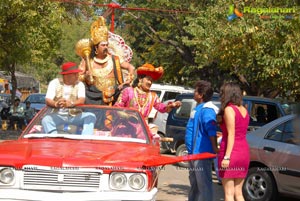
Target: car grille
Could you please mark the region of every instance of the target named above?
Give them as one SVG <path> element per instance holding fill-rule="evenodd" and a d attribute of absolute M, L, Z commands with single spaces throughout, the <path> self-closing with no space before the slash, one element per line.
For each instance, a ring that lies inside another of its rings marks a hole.
<path fill-rule="evenodd" d="M 97 171 L 98 170 L 92 171 L 84 171 L 84 169 L 76 170 L 77 169 L 71 170 L 55 170 L 33 169 L 23 169 L 23 175 L 24 173 L 23 182 L 23 189 L 45 190 L 68 191 L 97 191 L 100 186 L 100 182 L 101 172 Z"/>

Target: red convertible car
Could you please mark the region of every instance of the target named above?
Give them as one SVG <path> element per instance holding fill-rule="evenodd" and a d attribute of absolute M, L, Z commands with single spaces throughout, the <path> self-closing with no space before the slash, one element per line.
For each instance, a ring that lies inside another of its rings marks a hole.
<path fill-rule="evenodd" d="M 56 125 L 55 132 L 45 133 L 45 124 L 53 124 L 49 119 L 45 122 L 45 115 L 61 115 L 52 108 L 43 108 L 25 129 L 18 140 L 5 141 L 0 143 L 0 200 L 73 200 L 146 200 L 155 200 L 158 189 L 157 184 L 160 167 L 168 164 L 172 164 L 184 161 L 216 157 L 208 153 L 177 157 L 160 155 L 159 141 L 153 138 L 147 125 L 138 111 L 134 109 L 83 105 L 69 110 L 65 117 L 68 121 Z M 84 127 L 84 122 L 71 123 L 71 120 L 85 114 L 91 114 L 95 119 L 92 133 L 81 134 Z"/>

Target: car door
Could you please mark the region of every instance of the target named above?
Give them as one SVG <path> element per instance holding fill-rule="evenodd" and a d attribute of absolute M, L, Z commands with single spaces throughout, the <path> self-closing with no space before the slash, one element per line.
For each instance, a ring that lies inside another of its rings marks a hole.
<path fill-rule="evenodd" d="M 300 155 L 300 145 L 299 141 L 300 137 L 299 129 L 295 129 L 299 126 L 299 121 L 295 124 L 295 119 L 291 119 L 277 125 L 269 130 L 265 137 L 260 144 L 260 155 L 261 159 L 268 167 L 273 173 L 276 178 L 278 189 L 281 192 L 287 192 L 292 193 L 299 194 L 300 184 L 299 180 L 300 176 L 300 163 L 298 162 Z"/>
<path fill-rule="evenodd" d="M 196 101 L 191 97 L 193 96 L 187 96 L 181 95 L 183 96 L 179 96 L 179 100 L 177 97 L 177 100 L 181 101 L 182 105 L 178 108 L 171 111 L 168 116 L 166 128 L 166 135 L 173 138 L 172 148 L 176 148 L 174 146 L 179 143 L 182 144 L 184 143 L 186 126 L 190 116 L 190 114 L 192 110 L 196 105 Z"/>
<path fill-rule="evenodd" d="M 194 96 L 193 92 L 188 94 L 182 94 L 177 96 L 176 100 L 180 100 L 182 104 L 180 108 L 174 109 L 169 113 L 166 126 L 166 136 L 169 137 L 173 138 L 173 142 L 171 144 L 170 142 L 170 147 L 175 150 L 179 145 L 184 144 L 185 144 L 185 138 L 186 126 L 190 116 L 191 111 L 195 108 L 197 104 L 195 100 L 194 101 Z M 214 94 L 212 98 L 212 102 L 218 107 L 220 107 L 221 103 L 220 103 L 218 94 Z"/>
<path fill-rule="evenodd" d="M 264 101 L 250 100 L 244 99 L 243 101 L 243 105 L 248 109 L 249 117 L 250 115 L 250 120 L 248 130 L 254 130 L 282 116 L 281 112 L 277 105 L 276 104 Z"/>

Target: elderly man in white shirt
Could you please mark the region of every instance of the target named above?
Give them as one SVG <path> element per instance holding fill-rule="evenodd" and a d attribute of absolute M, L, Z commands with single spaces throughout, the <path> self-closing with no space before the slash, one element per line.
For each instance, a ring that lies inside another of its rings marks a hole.
<path fill-rule="evenodd" d="M 82 123 L 82 135 L 93 135 L 94 125 L 96 118 L 94 114 L 89 112 L 82 112 L 74 107 L 80 104 L 84 104 L 85 100 L 85 87 L 83 83 L 79 79 L 79 72 L 81 72 L 76 63 L 68 62 L 64 64 L 63 63 L 61 72 L 62 78 L 57 78 L 51 81 L 49 84 L 46 95 L 46 105 L 54 108 L 53 112 L 49 115 L 45 116 L 42 121 L 43 128 L 46 133 L 57 133 L 57 127 L 64 124 L 68 123 L 72 124 L 81 125 Z"/>

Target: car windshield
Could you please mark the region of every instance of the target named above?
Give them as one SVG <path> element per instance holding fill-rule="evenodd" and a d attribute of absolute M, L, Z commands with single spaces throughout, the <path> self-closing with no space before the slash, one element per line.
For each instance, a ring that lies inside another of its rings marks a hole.
<path fill-rule="evenodd" d="M 32 95 L 28 96 L 27 100 L 24 102 L 29 101 L 32 103 L 43 103 L 44 105 L 45 101 L 45 94 L 35 94 L 37 95 Z"/>
<path fill-rule="evenodd" d="M 148 143 L 149 141 L 147 130 L 141 116 L 138 111 L 129 109 L 98 106 L 92 107 L 83 106 L 64 110 L 68 113 L 63 113 L 52 108 L 44 108 L 24 131 L 22 137 L 27 139 L 38 138 L 65 138 L 70 139 L 93 140 L 100 140 L 123 141 L 131 142 Z M 74 119 L 86 115 L 92 116 L 95 121 L 92 133 L 87 133 L 83 134 L 84 127 L 86 124 L 82 121 L 74 121 Z M 50 119 L 54 119 L 53 115 L 58 115 L 67 121 L 56 123 Z M 44 131 L 47 129 L 42 126 L 54 125 L 54 129 L 47 133 Z"/>

